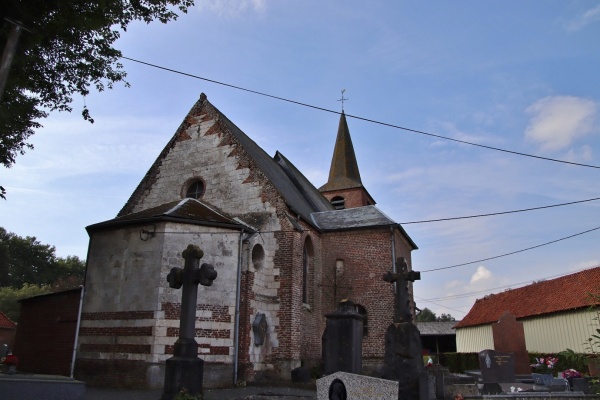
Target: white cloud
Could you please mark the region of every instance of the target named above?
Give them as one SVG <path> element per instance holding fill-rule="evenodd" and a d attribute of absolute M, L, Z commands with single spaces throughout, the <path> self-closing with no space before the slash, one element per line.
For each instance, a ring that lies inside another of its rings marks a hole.
<path fill-rule="evenodd" d="M 593 150 L 591 146 L 587 145 L 584 145 L 577 149 L 570 149 L 564 158 L 567 161 L 580 163 L 585 162 L 590 162 L 593 158 Z"/>
<path fill-rule="evenodd" d="M 596 118 L 598 111 L 598 104 L 591 100 L 570 96 L 549 96 L 538 101 L 526 109 L 526 113 L 531 114 L 531 119 L 524 136 L 529 140 L 540 144 L 543 151 L 553 151 L 562 149 L 567 147 L 577 138 L 593 132 L 596 128 Z"/>
<path fill-rule="evenodd" d="M 472 275 L 470 280 L 470 284 L 476 284 L 488 281 L 492 278 L 492 273 L 488 269 L 483 266 L 479 266 L 474 274 Z"/>
<path fill-rule="evenodd" d="M 221 17 L 232 18 L 238 17 L 253 11 L 259 14 L 263 14 L 266 10 L 266 0 L 201 0 L 196 3 L 200 12 L 207 10 L 216 14 Z"/>
<path fill-rule="evenodd" d="M 588 25 L 592 23 L 600 20 L 600 4 L 595 7 L 587 10 L 570 21 L 566 25 L 566 29 L 569 31 L 577 31 L 581 30 Z"/>

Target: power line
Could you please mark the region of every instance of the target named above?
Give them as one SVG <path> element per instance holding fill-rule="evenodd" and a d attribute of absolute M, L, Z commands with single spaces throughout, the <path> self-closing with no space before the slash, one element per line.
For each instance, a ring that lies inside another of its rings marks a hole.
<path fill-rule="evenodd" d="M 413 296 L 418 300 L 433 304 L 443 308 L 458 312 L 464 314 L 467 312 L 453 308 L 440 304 L 424 299 L 417 297 L 419 296 Z"/>
<path fill-rule="evenodd" d="M 446 140 L 492 150 L 543 160 L 596 169 L 600 169 L 600 166 L 573 162 L 535 155 L 471 142 L 452 138 L 419 130 L 404 127 L 354 115 L 346 114 L 347 117 L 397 129 Z M 155 68 L 205 81 L 258 95 L 302 106 L 339 115 L 340 112 L 277 96 L 253 90 L 230 84 L 206 78 L 200 76 L 153 64 L 124 56 L 121 56 L 121 58 Z"/>
<path fill-rule="evenodd" d="M 551 205 L 521 209 L 501 212 L 481 214 L 466 216 L 436 219 L 404 222 L 400 223 L 403 225 L 423 223 L 436 222 L 465 219 L 483 217 L 501 215 L 530 211 L 550 208 L 581 203 L 593 201 L 600 200 L 600 197 L 584 200 L 570 202 Z"/>
<path fill-rule="evenodd" d="M 596 227 L 588 230 L 565 237 L 548 242 L 534 246 L 504 254 L 474 261 L 450 266 L 446 267 L 437 268 L 426 270 L 422 270 L 419 272 L 429 272 L 442 270 L 449 269 L 481 262 L 499 258 L 511 255 L 530 250 L 541 247 L 561 241 L 585 234 L 596 230 L 600 229 L 600 227 Z"/>

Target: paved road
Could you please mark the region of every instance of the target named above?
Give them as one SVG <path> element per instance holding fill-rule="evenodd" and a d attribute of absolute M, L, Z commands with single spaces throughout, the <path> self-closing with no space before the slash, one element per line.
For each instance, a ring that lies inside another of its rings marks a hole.
<path fill-rule="evenodd" d="M 316 391 L 312 390 L 284 387 L 261 387 L 250 386 L 230 389 L 205 389 L 204 394 L 204 400 L 232 400 L 236 399 L 245 400 L 273 400 L 277 399 L 290 400 L 311 400 L 316 399 Z M 160 400 L 162 394 L 162 390 L 131 390 L 89 387 L 88 386 L 84 400 Z"/>

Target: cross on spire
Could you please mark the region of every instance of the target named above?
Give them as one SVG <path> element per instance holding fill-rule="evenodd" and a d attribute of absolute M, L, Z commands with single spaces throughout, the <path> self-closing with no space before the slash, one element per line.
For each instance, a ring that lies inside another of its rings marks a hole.
<path fill-rule="evenodd" d="M 340 99 L 336 101 L 341 101 L 342 105 L 342 112 L 344 112 L 344 102 L 345 100 L 349 100 L 349 98 L 344 98 L 345 89 L 342 89 L 341 92 L 342 94 L 341 99 Z"/>

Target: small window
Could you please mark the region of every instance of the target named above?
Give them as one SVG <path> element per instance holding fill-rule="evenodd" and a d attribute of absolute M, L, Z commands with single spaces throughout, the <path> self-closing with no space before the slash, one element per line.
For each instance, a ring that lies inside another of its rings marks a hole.
<path fill-rule="evenodd" d="M 203 196 L 204 192 L 204 183 L 200 180 L 195 180 L 197 181 L 192 182 L 188 188 L 186 192 L 186 197 L 188 198 L 199 199 Z"/>
<path fill-rule="evenodd" d="M 338 210 L 345 209 L 345 200 L 343 197 L 339 196 L 335 196 L 330 201 L 335 210 Z"/>
<path fill-rule="evenodd" d="M 259 244 L 256 244 L 252 249 L 252 264 L 253 266 L 257 271 L 261 269 L 264 263 L 265 255 L 263 247 Z"/>

